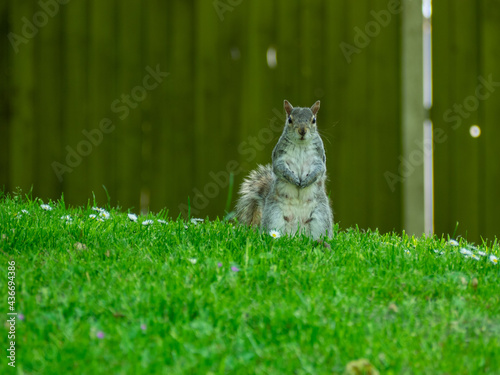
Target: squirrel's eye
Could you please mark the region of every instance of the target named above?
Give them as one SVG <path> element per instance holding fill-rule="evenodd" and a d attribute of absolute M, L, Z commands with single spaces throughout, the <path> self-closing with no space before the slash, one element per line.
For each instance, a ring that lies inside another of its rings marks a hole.
<path fill-rule="evenodd" d="M 316 119 L 317 118 L 313 117 L 312 122 L 312 124 L 315 124 L 316 123 Z"/>
<path fill-rule="evenodd" d="M 291 124 L 292 124 L 292 119 L 290 116 L 288 119 L 288 123 Z"/>

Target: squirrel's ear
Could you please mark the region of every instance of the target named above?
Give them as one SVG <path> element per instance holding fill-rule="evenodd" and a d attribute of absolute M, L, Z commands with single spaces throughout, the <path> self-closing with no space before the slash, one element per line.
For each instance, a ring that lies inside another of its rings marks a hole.
<path fill-rule="evenodd" d="M 288 116 L 290 116 L 291 113 L 293 109 L 293 106 L 286 100 L 284 100 L 284 108 Z"/>
<path fill-rule="evenodd" d="M 315 115 L 316 115 L 319 110 L 320 106 L 320 102 L 319 100 L 315 102 L 311 108 L 311 110 L 314 116 Z"/>

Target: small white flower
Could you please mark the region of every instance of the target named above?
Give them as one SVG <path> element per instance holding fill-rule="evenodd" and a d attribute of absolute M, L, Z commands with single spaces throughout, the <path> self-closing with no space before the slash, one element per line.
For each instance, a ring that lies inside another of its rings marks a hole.
<path fill-rule="evenodd" d="M 411 254 L 410 250 L 406 249 L 404 250 L 405 252 L 405 254 L 410 255 Z"/>
<path fill-rule="evenodd" d="M 488 256 L 487 255 L 485 252 L 481 251 L 477 251 L 477 254 L 484 257 L 484 256 Z"/>
<path fill-rule="evenodd" d="M 450 239 L 448 243 L 453 246 L 459 246 L 459 244 L 456 240 Z"/>
<path fill-rule="evenodd" d="M 152 220 L 146 220 L 142 222 L 142 225 L 146 225 L 145 226 L 153 224 L 155 222 Z"/>
<path fill-rule="evenodd" d="M 193 258 L 189 258 L 187 259 L 190 263 L 195 264 L 197 263 L 197 259 Z"/>
<path fill-rule="evenodd" d="M 110 217 L 110 213 L 105 210 L 103 210 L 99 212 L 99 217 L 105 219 L 109 219 Z"/>
<path fill-rule="evenodd" d="M 472 254 L 471 257 L 472 258 L 476 260 L 480 260 L 480 257 L 478 255 L 474 254 Z"/>
<path fill-rule="evenodd" d="M 157 219 L 157 222 L 161 224 L 167 224 L 167 221 L 161 219 Z"/>
<path fill-rule="evenodd" d="M 137 215 L 129 213 L 128 215 L 127 215 L 130 220 L 134 222 L 137 222 L 138 218 Z"/>
<path fill-rule="evenodd" d="M 489 259 L 492 263 L 497 264 L 498 264 L 498 259 L 495 255 L 491 254 L 489 257 Z"/>
<path fill-rule="evenodd" d="M 269 233 L 270 236 L 276 239 L 277 237 L 278 239 L 281 235 L 280 232 L 279 232 L 275 230 L 271 230 Z"/>
<path fill-rule="evenodd" d="M 441 255 L 445 254 L 444 253 L 443 251 L 440 251 L 436 249 L 432 250 L 434 251 L 434 253 Z"/>
<path fill-rule="evenodd" d="M 195 226 L 196 225 L 200 222 L 203 222 L 204 220 L 205 219 L 197 218 L 191 218 L 190 222 L 191 220 L 191 224 L 192 222 Z"/>
<path fill-rule="evenodd" d="M 109 219 L 110 217 L 110 216 L 109 212 L 102 208 L 96 207 L 92 207 L 92 210 L 99 212 L 98 216 L 102 219 Z M 102 221 L 104 220 L 100 220 L 98 221 Z"/>
<path fill-rule="evenodd" d="M 66 222 L 71 222 L 72 220 L 71 216 L 69 215 L 64 215 L 66 216 L 61 216 L 60 220 L 61 219 L 62 220 L 66 220 Z"/>
<path fill-rule="evenodd" d="M 89 217 L 89 218 L 94 219 L 97 221 L 101 222 L 105 221 L 103 219 L 94 214 L 90 214 Z"/>
<path fill-rule="evenodd" d="M 465 248 L 461 248 L 460 251 L 460 253 L 466 256 L 471 256 L 474 254 L 471 251 Z"/>
<path fill-rule="evenodd" d="M 50 205 L 46 204 L 42 204 L 40 207 L 44 210 L 49 211 L 51 211 L 53 209 Z"/>
<path fill-rule="evenodd" d="M 29 214 L 29 212 L 27 210 L 23 209 L 20 211 L 25 214 Z"/>

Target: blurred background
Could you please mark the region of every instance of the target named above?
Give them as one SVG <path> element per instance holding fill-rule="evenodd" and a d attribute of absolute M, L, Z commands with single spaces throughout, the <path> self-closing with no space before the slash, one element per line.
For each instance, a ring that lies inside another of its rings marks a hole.
<path fill-rule="evenodd" d="M 424 0 L 275 0 L 39 0 L 1 0 L 0 5 L 1 50 L 0 61 L 0 184 L 7 193 L 19 188 L 45 200 L 63 197 L 71 205 L 84 205 L 95 195 L 98 205 L 110 203 L 138 213 L 168 209 L 170 217 L 190 214 L 196 217 L 222 218 L 233 207 L 242 178 L 258 164 L 269 163 L 284 122 L 283 99 L 303 108 L 321 100 L 318 122 L 327 153 L 328 187 L 336 220 L 341 228 L 356 227 L 402 232 L 461 235 L 472 241 L 493 240 L 500 231 L 500 168 L 498 151 L 500 136 L 500 0 L 439 0 L 432 4 Z M 230 175 L 234 176 L 234 187 L 230 196 Z"/>

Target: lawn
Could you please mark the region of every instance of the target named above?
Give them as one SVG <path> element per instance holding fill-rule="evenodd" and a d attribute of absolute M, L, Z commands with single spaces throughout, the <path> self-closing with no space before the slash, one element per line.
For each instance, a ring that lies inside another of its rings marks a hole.
<path fill-rule="evenodd" d="M 53 374 L 344 374 L 349 362 L 363 358 L 371 363 L 367 373 L 394 374 L 500 374 L 500 248 L 496 242 L 473 245 L 461 238 L 413 237 L 336 227 L 329 249 L 306 238 L 273 237 L 268 234 L 222 221 L 169 219 L 166 212 L 135 217 L 127 209 L 98 208 L 91 202 L 85 207 L 68 207 L 63 201 L 45 202 L 21 195 L 1 195 L 0 200 L 0 256 L 4 319 L 10 319 L 9 308 L 17 312 L 15 330 L 15 369 L 8 366 L 9 323 L 4 324 L 0 373 Z M 7 301 L 9 280 L 15 283 L 15 304 Z M 15 278 L 8 274 L 9 264 L 15 263 Z"/>

